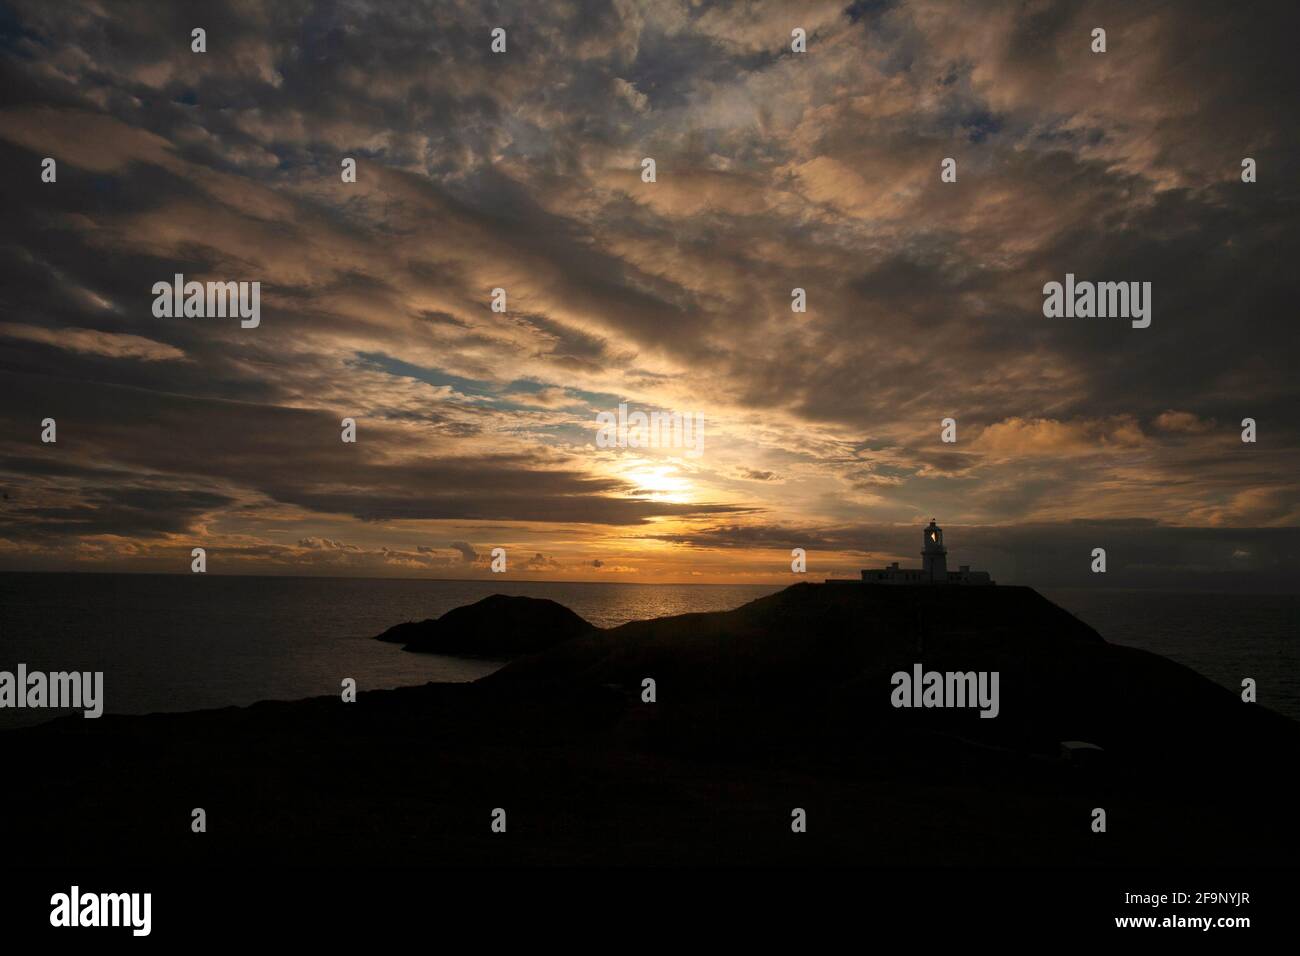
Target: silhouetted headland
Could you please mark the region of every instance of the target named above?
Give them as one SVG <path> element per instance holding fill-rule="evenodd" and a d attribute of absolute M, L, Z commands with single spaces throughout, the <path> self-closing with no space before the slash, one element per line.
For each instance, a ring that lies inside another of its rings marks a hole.
<path fill-rule="evenodd" d="M 1250 864 L 1293 861 L 1298 842 L 1290 771 L 1300 753 L 1300 726 L 1166 659 L 1106 642 L 1096 632 L 1031 589 L 797 585 L 729 612 L 683 615 L 598 629 L 550 601 L 499 597 L 384 636 L 446 652 L 523 655 L 481 681 L 361 693 L 355 704 L 331 697 L 188 714 L 65 720 L 0 735 L 13 767 L 23 767 L 23 785 L 0 788 L 7 849 L 52 861 L 239 862 L 256 857 L 281 862 L 558 863 L 1170 864 Z M 1000 702 L 992 720 L 973 708 L 894 707 L 891 674 L 914 671 L 999 672 Z M 190 833 L 190 810 L 207 809 L 209 833 Z M 490 832 L 492 809 L 507 810 L 507 834 Z M 1107 810 L 1107 833 L 1091 832 L 1093 808 Z M 807 833 L 791 832 L 792 809 L 807 811 Z M 655 702 L 645 702 L 646 679 L 654 681 Z"/>
<path fill-rule="evenodd" d="M 487 658 L 503 658 L 543 651 L 561 642 L 594 632 L 596 628 L 565 606 L 550 600 L 516 596 L 492 595 L 470 605 L 456 608 L 436 619 L 398 624 L 379 635 L 378 640 L 402 644 L 407 651 Z"/>

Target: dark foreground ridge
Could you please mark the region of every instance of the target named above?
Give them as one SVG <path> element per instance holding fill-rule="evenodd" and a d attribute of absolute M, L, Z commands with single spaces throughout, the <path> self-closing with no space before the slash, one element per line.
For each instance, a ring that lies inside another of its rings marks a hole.
<path fill-rule="evenodd" d="M 842 587 L 802 583 L 729 612 L 685 615 L 581 632 L 472 684 L 426 686 L 362 693 L 354 704 L 333 697 L 177 715 L 64 720 L 0 735 L 13 778 L 0 797 L 6 850 L 32 862 L 245 863 L 250 859 L 291 863 L 393 862 L 418 864 L 831 862 L 873 864 L 1289 864 L 1298 846 L 1290 770 L 1300 755 L 1300 726 L 1159 656 L 1113 645 L 1029 588 Z M 896 709 L 890 705 L 892 672 L 924 670 L 1000 672 L 999 716 L 980 719 L 977 709 Z M 501 610 L 493 640 L 527 620 L 530 607 L 554 621 L 556 604 L 516 598 L 487 605 Z M 1086 762 L 1068 755 L 1066 740 L 1102 747 Z M 493 610 L 473 612 L 474 632 L 491 633 Z M 194 807 L 207 811 L 208 833 L 190 832 Z M 792 809 L 807 811 L 807 833 L 791 832 Z M 507 811 L 507 833 L 491 832 L 492 810 Z M 1090 830 L 1095 807 L 1107 810 L 1107 833 Z M 657 702 L 642 702 L 644 679 L 655 680 Z"/>

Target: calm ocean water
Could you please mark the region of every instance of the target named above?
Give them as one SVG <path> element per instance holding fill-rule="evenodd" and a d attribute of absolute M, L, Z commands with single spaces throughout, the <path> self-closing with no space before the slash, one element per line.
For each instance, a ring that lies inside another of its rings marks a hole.
<path fill-rule="evenodd" d="M 501 665 L 488 662 L 410 653 L 372 638 L 395 623 L 430 618 L 495 593 L 551 598 L 600 626 L 681 613 L 729 609 L 781 588 L 774 586 L 651 585 L 230 576 L 0 573 L 0 670 L 14 671 L 20 661 L 31 671 L 104 671 L 106 713 L 134 713 L 191 710 L 340 693 L 340 680 L 352 676 L 360 691 L 435 681 L 473 681 Z M 37 723 L 66 712 L 0 708 L 0 728 Z"/>
<path fill-rule="evenodd" d="M 1094 628 L 1109 642 L 1140 648 L 1173 659 L 1240 694 L 1242 678 L 1255 678 L 1259 704 L 1300 721 L 1300 594 L 1266 595 L 1186 592 L 1161 592 L 1109 589 L 1042 589 L 1042 594 Z"/>
<path fill-rule="evenodd" d="M 0 574 L 0 670 L 13 670 L 20 661 L 31 670 L 99 670 L 105 673 L 106 712 L 125 713 L 189 710 L 339 693 L 342 677 L 354 677 L 362 690 L 438 681 L 471 681 L 494 670 L 492 663 L 409 653 L 371 638 L 396 623 L 433 617 L 496 592 L 556 599 L 599 626 L 682 613 L 730 609 L 781 588 L 777 586 L 648 585 L 160 575 L 66 574 Z M 1243 675 L 1257 678 L 1262 703 L 1300 720 L 1300 654 L 1297 647 L 1297 596 L 1217 595 L 1085 590 L 1043 593 L 1100 631 L 1109 641 L 1140 647 L 1172 658 L 1231 688 L 1238 688 Z M 56 716 L 56 712 L 0 709 L 0 728 L 35 723 Z"/>

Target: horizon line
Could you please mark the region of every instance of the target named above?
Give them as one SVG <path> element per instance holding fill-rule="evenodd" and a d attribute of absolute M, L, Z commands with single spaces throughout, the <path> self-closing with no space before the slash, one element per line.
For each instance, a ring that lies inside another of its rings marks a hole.
<path fill-rule="evenodd" d="M 487 578 L 461 578 L 394 576 L 308 574 L 251 574 L 204 572 L 209 577 L 252 579 L 283 578 L 297 580 L 405 581 L 431 583 L 518 583 L 552 585 L 579 584 L 682 587 L 791 587 L 802 583 L 823 584 L 830 582 L 872 584 L 855 578 L 811 578 L 781 583 L 767 582 L 634 581 L 505 578 L 498 581 Z M 1207 590 L 1203 588 L 1176 589 L 1165 587 L 1073 585 L 1066 584 L 1048 585 L 1008 582 L 997 587 L 1027 587 L 1037 590 L 1061 590 L 1253 596 L 1300 597 L 1300 591 Z M 155 577 L 193 577 L 197 574 L 178 571 L 76 570 L 0 570 L 0 575 L 69 575 Z"/>

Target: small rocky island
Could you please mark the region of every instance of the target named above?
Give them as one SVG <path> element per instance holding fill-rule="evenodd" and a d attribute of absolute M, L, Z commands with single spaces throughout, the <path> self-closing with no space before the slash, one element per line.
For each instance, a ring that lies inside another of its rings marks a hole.
<path fill-rule="evenodd" d="M 494 659 L 512 658 L 519 655 L 540 652 L 566 640 L 595 633 L 596 628 L 566 607 L 551 600 L 514 596 L 492 595 L 473 604 L 453 609 L 437 619 L 397 624 L 378 636 L 381 641 L 403 644 L 406 651 Z"/>
<path fill-rule="evenodd" d="M 1300 726 L 1160 656 L 1115 645 L 1028 587 L 839 586 L 801 583 L 728 612 L 689 614 L 599 629 L 554 602 L 496 596 L 425 623 L 400 625 L 382 636 L 415 649 L 515 658 L 501 670 L 472 684 L 439 684 L 361 693 L 354 704 L 332 697 L 185 714 L 62 720 L 0 735 L 0 744 L 26 783 L 0 789 L 7 850 L 68 865 L 129 858 L 142 863 L 334 863 L 338 858 L 377 863 L 773 863 L 1083 865 L 1267 864 L 1293 861 L 1299 836 L 1290 772 L 1300 755 Z M 899 707 L 892 699 L 892 674 L 997 672 L 1000 700 L 993 719 L 970 707 Z M 190 839 L 189 813 L 205 806 L 210 829 L 202 840 Z M 508 814 L 507 836 L 489 830 L 496 807 Z M 1096 807 L 1108 814 L 1105 834 L 1091 828 Z M 806 811 L 807 832 L 792 831 L 794 809 Z"/>

